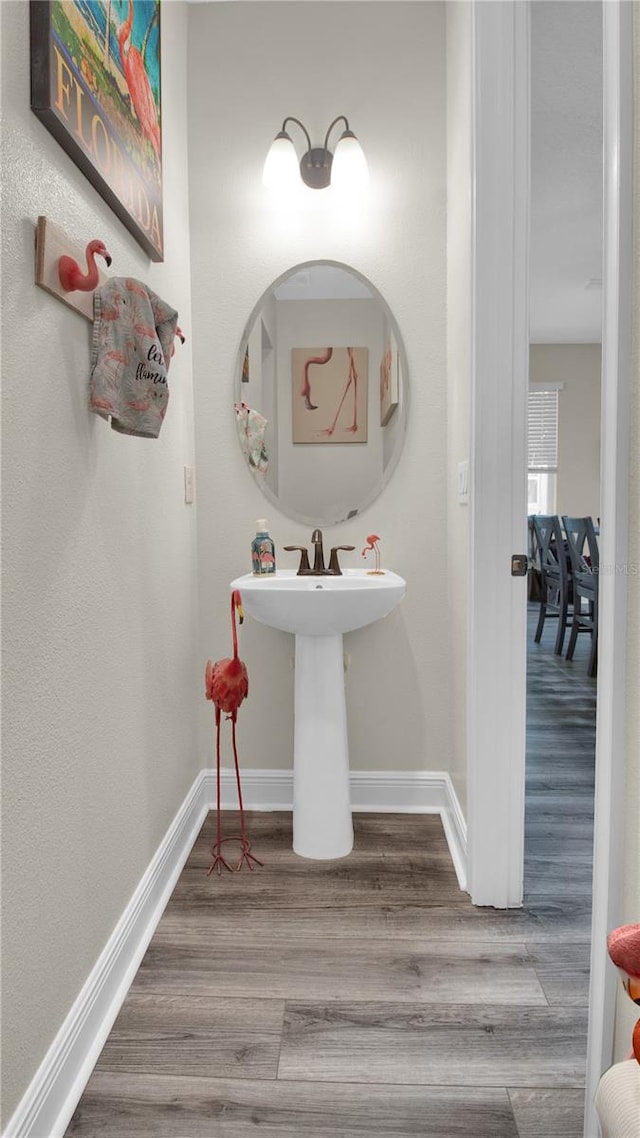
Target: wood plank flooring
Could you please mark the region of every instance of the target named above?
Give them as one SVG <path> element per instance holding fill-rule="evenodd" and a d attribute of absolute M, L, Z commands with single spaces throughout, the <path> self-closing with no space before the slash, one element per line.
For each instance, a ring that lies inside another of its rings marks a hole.
<path fill-rule="evenodd" d="M 290 814 L 249 814 L 248 828 L 264 869 L 206 878 L 215 817 L 208 816 L 68 1129 L 68 1138 L 315 1138 L 581 1138 L 588 993 L 595 688 L 578 653 L 572 666 L 551 657 L 553 626 L 530 654 L 525 907 L 517 911 L 476 909 L 458 888 L 439 817 L 414 815 L 355 815 L 355 852 L 336 862 L 308 862 L 292 854 Z"/>

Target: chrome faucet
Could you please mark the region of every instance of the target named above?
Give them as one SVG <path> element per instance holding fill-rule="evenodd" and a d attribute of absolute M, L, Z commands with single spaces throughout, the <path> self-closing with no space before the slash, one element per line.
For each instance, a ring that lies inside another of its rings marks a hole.
<path fill-rule="evenodd" d="M 299 551 L 301 555 L 300 564 L 296 575 L 325 575 L 343 575 L 339 564 L 338 557 L 339 551 L 354 551 L 354 545 L 331 547 L 329 566 L 325 568 L 322 531 L 316 528 L 311 535 L 311 542 L 314 547 L 314 558 L 313 569 L 309 563 L 308 551 L 305 547 L 293 546 L 282 547 L 287 551 Z"/>

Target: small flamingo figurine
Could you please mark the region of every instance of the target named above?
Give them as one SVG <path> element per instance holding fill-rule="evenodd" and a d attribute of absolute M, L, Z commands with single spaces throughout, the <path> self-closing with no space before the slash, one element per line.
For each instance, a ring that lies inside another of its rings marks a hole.
<path fill-rule="evenodd" d="M 375 557 L 375 569 L 368 572 L 372 575 L 383 575 L 384 571 L 380 570 L 380 551 L 378 543 L 381 540 L 379 536 L 374 534 L 369 534 L 366 539 L 367 544 L 362 551 L 362 556 L 366 557 L 369 552 L 374 551 Z"/>
<path fill-rule="evenodd" d="M 77 291 L 93 291 L 99 284 L 99 271 L 95 261 L 95 256 L 100 255 L 106 262 L 107 266 L 111 265 L 111 257 L 102 241 L 93 239 L 87 246 L 85 251 L 87 266 L 87 272 L 83 274 L 77 262 L 72 258 L 66 255 L 60 257 L 58 263 L 59 280 L 62 287 L 66 292 Z"/>
<path fill-rule="evenodd" d="M 246 833 L 239 767 L 236 743 L 236 725 L 238 709 L 248 694 L 248 674 L 246 666 L 239 658 L 236 623 L 236 611 L 241 625 L 243 621 L 241 594 L 238 590 L 234 590 L 231 597 L 231 609 L 233 644 L 234 653 L 232 658 L 221 659 L 215 663 L 207 661 L 205 677 L 205 695 L 215 706 L 216 728 L 216 769 L 217 803 L 216 838 L 212 848 L 214 859 L 206 875 L 210 875 L 215 867 L 220 877 L 223 866 L 231 872 L 231 867 L 222 854 L 222 843 L 237 840 L 241 842 L 241 852 L 237 870 L 246 862 L 249 869 L 253 871 L 253 863 L 264 865 L 251 852 L 251 845 Z M 225 712 L 227 718 L 232 720 L 232 738 L 241 826 L 241 835 L 222 838 L 221 827 L 220 784 L 220 734 L 221 712 Z"/>

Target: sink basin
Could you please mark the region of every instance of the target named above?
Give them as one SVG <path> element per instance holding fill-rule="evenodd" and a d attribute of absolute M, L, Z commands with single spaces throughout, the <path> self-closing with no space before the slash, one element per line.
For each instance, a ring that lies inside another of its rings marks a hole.
<path fill-rule="evenodd" d="M 240 590 L 245 611 L 259 622 L 292 634 L 324 637 L 352 631 L 374 622 L 390 613 L 404 596 L 406 583 L 402 577 L 387 570 L 380 576 L 368 574 L 365 569 L 346 569 L 341 576 L 297 576 L 295 570 L 279 570 L 275 575 L 258 577 L 248 574 L 231 582 L 231 588 Z"/>
<path fill-rule="evenodd" d="M 294 768 L 293 807 L 293 848 L 300 856 L 317 859 L 332 859 L 346 856 L 354 846 L 349 784 L 349 761 L 344 674 L 343 634 L 372 623 L 389 614 L 405 595 L 406 581 L 389 570 L 378 576 L 363 569 L 346 569 L 341 576 L 298 576 L 294 570 L 280 570 L 273 576 L 258 577 L 248 574 L 231 581 L 231 589 L 240 591 L 245 612 L 259 622 L 295 635 Z"/>

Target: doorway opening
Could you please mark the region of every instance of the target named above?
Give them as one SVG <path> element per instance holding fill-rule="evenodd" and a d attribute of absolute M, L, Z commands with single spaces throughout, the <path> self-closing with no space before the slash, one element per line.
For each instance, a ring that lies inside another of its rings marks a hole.
<path fill-rule="evenodd" d="M 524 906 L 562 911 L 565 919 L 558 939 L 539 962 L 541 982 L 550 1003 L 585 1009 L 584 1050 L 586 1067 L 593 877 L 596 738 L 598 604 L 598 543 L 600 516 L 600 468 L 602 337 L 603 37 L 601 4 L 533 2 L 531 8 L 530 330 L 528 408 L 528 526 L 531 567 L 528 581 L 524 859 Z"/>

